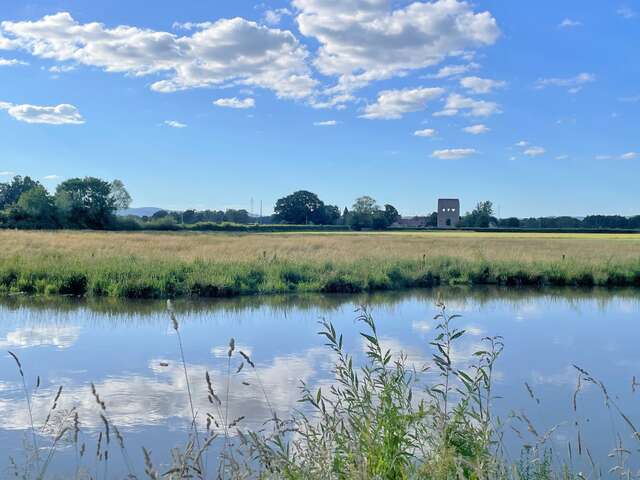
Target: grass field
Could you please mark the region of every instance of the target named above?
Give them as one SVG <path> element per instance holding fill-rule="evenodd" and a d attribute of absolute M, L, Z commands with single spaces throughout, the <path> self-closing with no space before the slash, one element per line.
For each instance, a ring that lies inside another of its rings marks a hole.
<path fill-rule="evenodd" d="M 499 233 L 458 232 L 312 233 L 272 233 L 250 234 L 218 233 L 152 233 L 0 231 L 0 291 L 43 294 L 72 294 L 123 297 L 223 296 L 294 291 L 351 292 L 397 289 L 445 284 L 569 285 L 640 286 L 640 235 L 628 234 Z"/>

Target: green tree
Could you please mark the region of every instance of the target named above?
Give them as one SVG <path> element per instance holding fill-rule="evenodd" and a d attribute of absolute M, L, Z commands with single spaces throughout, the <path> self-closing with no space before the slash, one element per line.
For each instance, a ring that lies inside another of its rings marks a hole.
<path fill-rule="evenodd" d="M 43 186 L 39 185 L 22 194 L 18 200 L 17 206 L 24 214 L 27 219 L 31 222 L 33 226 L 51 228 L 57 226 L 57 211 L 52 197 Z"/>
<path fill-rule="evenodd" d="M 112 184 L 103 180 L 93 177 L 75 178 L 64 181 L 56 188 L 55 203 L 64 220 L 64 226 L 78 228 L 106 229 L 115 221 L 115 213 L 118 208 L 116 204 L 117 200 L 112 196 Z"/>
<path fill-rule="evenodd" d="M 19 176 L 15 176 L 10 183 L 0 183 L 0 210 L 1 210 L 17 203 L 22 194 L 36 187 L 42 186 L 39 182 L 32 180 L 29 176 L 23 177 Z"/>
<path fill-rule="evenodd" d="M 382 211 L 378 205 L 377 206 L 376 200 L 369 196 L 362 196 L 357 199 L 353 205 L 350 215 L 350 224 L 354 229 L 373 228 L 381 228 L 381 224 L 385 222 L 378 213 Z M 374 227 L 374 219 L 376 224 Z"/>
<path fill-rule="evenodd" d="M 310 222 L 317 223 L 318 220 L 322 220 L 325 205 L 314 193 L 307 191 L 301 190 L 278 200 L 274 209 L 275 213 L 282 222 L 293 224 L 306 224 Z"/>
<path fill-rule="evenodd" d="M 468 213 L 461 219 L 460 226 L 467 227 L 484 228 L 488 228 L 492 223 L 497 224 L 497 220 L 493 216 L 493 204 L 489 201 L 478 202 L 475 208 L 471 213 Z"/>
<path fill-rule="evenodd" d="M 111 182 L 111 197 L 113 201 L 114 207 L 119 210 L 124 210 L 129 208 L 131 204 L 132 200 L 131 196 L 126 189 L 122 181 L 116 179 Z"/>

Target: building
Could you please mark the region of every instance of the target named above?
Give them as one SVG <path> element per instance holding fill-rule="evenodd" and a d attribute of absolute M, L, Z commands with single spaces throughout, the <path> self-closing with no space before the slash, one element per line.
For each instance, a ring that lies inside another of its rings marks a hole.
<path fill-rule="evenodd" d="M 438 199 L 437 222 L 437 228 L 454 228 L 460 220 L 460 203 L 459 199 Z"/>

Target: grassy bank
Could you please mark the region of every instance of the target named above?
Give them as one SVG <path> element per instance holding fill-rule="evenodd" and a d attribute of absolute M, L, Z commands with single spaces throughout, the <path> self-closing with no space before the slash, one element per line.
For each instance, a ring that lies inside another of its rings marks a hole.
<path fill-rule="evenodd" d="M 581 286 L 640 286 L 640 236 L 632 235 L 477 233 L 473 232 L 395 233 L 207 234 L 60 232 L 34 232 L 2 231 L 0 235 L 0 292 L 51 295 L 61 294 L 134 298 L 160 298 L 186 296 L 213 297 L 293 292 L 351 293 L 466 284 Z"/>

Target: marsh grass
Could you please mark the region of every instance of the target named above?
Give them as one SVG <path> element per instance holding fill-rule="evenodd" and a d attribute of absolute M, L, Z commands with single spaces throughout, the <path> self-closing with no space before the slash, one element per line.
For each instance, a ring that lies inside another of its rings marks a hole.
<path fill-rule="evenodd" d="M 360 364 L 344 347 L 344 338 L 329 321 L 321 320 L 319 333 L 333 357 L 333 382 L 315 390 L 302 382 L 300 389 L 300 406 L 286 419 L 279 418 L 272 406 L 254 361 L 230 339 L 226 357 L 226 379 L 222 397 L 207 370 L 204 378 L 210 411 L 195 411 L 178 319 L 170 301 L 167 305 L 171 324 L 177 335 L 177 350 L 186 379 L 185 399 L 190 404 L 191 420 L 184 444 L 160 455 L 142 447 L 138 460 L 143 476 L 139 476 L 118 428 L 108 417 L 108 406 L 92 383 L 91 390 L 102 425 L 97 437 L 82 433 L 76 408 L 55 414 L 63 389 L 59 387 L 43 426 L 38 429 L 32 423 L 33 445 L 26 445 L 23 462 L 12 459 L 14 477 L 26 480 L 56 478 L 48 472 L 61 443 L 75 447 L 76 469 L 63 478 L 237 479 L 344 480 L 351 479 L 494 480 L 533 480 L 640 479 L 640 471 L 634 471 L 640 451 L 640 434 L 633 419 L 621 409 L 615 396 L 609 392 L 604 383 L 582 367 L 575 366 L 577 382 L 572 398 L 574 440 L 567 440 L 567 454 L 556 451 L 552 439 L 559 425 L 543 430 L 534 424 L 525 412 L 512 412 L 506 421 L 495 415 L 494 373 L 504 347 L 502 337 L 485 337 L 470 359 L 455 359 L 455 346 L 466 334 L 456 326 L 458 315 L 448 313 L 445 303 L 438 299 L 435 336 L 429 344 L 430 361 L 421 366 L 409 361 L 405 354 L 385 349 L 371 313 L 365 308 L 358 309 L 357 320 L 363 327 L 361 334 L 367 359 Z M 244 416 L 229 418 L 232 379 L 245 368 L 252 369 L 272 415 L 258 430 L 243 427 Z M 586 385 L 592 385 L 601 396 L 611 423 L 612 450 L 607 459 L 594 458 L 582 430 L 585 419 L 578 405 Z M 507 428 L 516 433 L 521 443 L 520 459 L 511 460 L 503 439 Z M 127 472 L 123 474 L 109 472 L 109 461 L 114 437 Z M 523 386 L 538 406 L 541 402 L 529 384 Z M 198 432 L 197 417 L 206 418 L 206 431 Z M 26 376 L 19 358 L 11 352 L 23 380 Z M 23 382 L 27 408 L 31 409 L 30 391 Z M 96 443 L 91 463 L 88 442 Z M 36 434 L 50 444 L 37 446 Z M 38 451 L 46 453 L 42 463 Z M 215 462 L 215 468 L 208 468 L 209 461 Z"/>
<path fill-rule="evenodd" d="M 439 285 L 622 286 L 640 287 L 640 236 L 544 234 L 405 233 L 351 234 L 193 234 L 66 232 L 0 232 L 3 249 L 0 253 L 0 294 L 71 295 L 126 298 L 223 297 L 243 295 L 300 292 L 351 293 L 431 287 Z"/>

